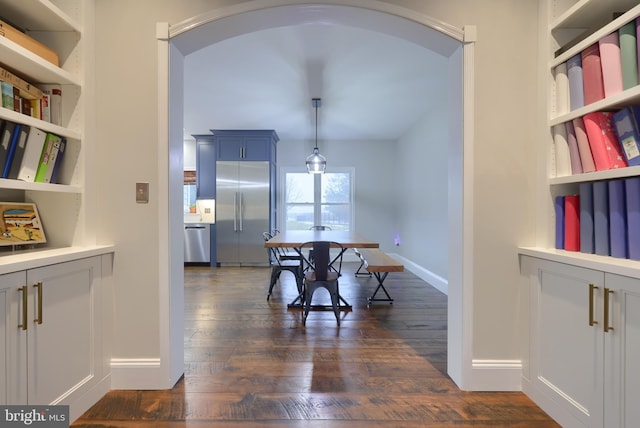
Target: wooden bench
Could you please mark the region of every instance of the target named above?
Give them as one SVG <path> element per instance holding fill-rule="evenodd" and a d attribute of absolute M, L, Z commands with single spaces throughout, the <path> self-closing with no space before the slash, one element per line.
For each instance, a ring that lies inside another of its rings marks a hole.
<path fill-rule="evenodd" d="M 368 302 L 379 301 L 387 301 L 392 303 L 393 301 L 383 284 L 387 276 L 391 272 L 400 272 L 404 271 L 404 266 L 389 256 L 378 248 L 368 248 L 364 249 L 355 249 L 354 251 L 361 261 L 361 265 L 355 276 L 362 275 L 361 268 L 365 268 L 369 275 L 373 274 L 378 281 L 378 285 L 372 296 L 368 298 Z M 381 288 L 387 298 L 376 298 L 377 293 Z"/>

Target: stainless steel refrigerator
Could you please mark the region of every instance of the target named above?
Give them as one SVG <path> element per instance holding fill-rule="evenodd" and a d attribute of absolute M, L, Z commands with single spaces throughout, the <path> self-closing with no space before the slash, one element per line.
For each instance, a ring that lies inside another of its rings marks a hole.
<path fill-rule="evenodd" d="M 216 233 L 217 263 L 222 266 L 247 266 L 268 265 L 267 251 L 264 246 L 263 232 L 269 231 L 270 218 L 270 179 L 269 162 L 255 161 L 217 161 L 216 166 Z"/>

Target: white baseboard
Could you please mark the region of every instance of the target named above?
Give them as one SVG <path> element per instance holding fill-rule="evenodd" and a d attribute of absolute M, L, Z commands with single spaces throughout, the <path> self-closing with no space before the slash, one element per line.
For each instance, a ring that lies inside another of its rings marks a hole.
<path fill-rule="evenodd" d="M 389 253 L 389 257 L 390 256 L 404 264 L 405 268 L 429 284 L 443 293 L 448 295 L 448 280 L 439 276 L 434 273 L 399 255 L 394 253 Z"/>
<path fill-rule="evenodd" d="M 111 385 L 112 389 L 137 389 L 142 390 L 165 389 L 163 382 L 163 375 L 161 369 L 160 358 L 138 359 L 127 359 L 111 358 Z"/>
<path fill-rule="evenodd" d="M 522 365 L 521 360 L 472 360 L 472 385 L 471 390 L 476 391 L 522 391 Z"/>

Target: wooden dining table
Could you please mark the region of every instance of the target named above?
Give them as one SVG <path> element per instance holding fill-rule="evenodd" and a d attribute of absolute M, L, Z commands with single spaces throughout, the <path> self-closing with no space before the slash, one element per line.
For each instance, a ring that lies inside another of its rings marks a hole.
<path fill-rule="evenodd" d="M 379 243 L 367 239 L 352 231 L 328 230 L 292 230 L 278 233 L 270 239 L 264 242 L 265 247 L 270 248 L 291 248 L 298 251 L 300 246 L 306 242 L 321 241 L 328 241 L 340 243 L 343 248 L 342 253 L 350 248 L 379 248 Z M 288 308 L 302 308 L 302 300 L 300 295 L 294 301 L 288 304 Z M 345 305 L 341 305 L 341 309 L 350 310 L 352 306 L 341 296 L 339 296 L 340 300 Z M 311 307 L 315 309 L 326 309 L 331 308 L 321 305 Z M 299 254 L 303 257 L 305 255 Z"/>

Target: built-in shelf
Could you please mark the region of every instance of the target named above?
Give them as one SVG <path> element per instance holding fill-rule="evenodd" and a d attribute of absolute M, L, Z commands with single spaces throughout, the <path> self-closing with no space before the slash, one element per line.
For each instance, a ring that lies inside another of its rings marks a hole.
<path fill-rule="evenodd" d="M 0 7 L 2 18 L 26 31 L 70 31 L 81 32 L 80 24 L 74 19 L 65 13 L 49 0 L 0 0 Z"/>
<path fill-rule="evenodd" d="M 638 0 L 580 0 L 559 16 L 550 26 L 551 31 L 562 29 L 588 28 L 604 16 L 611 15 L 611 10 L 620 11 L 626 11 L 638 5 Z"/>

